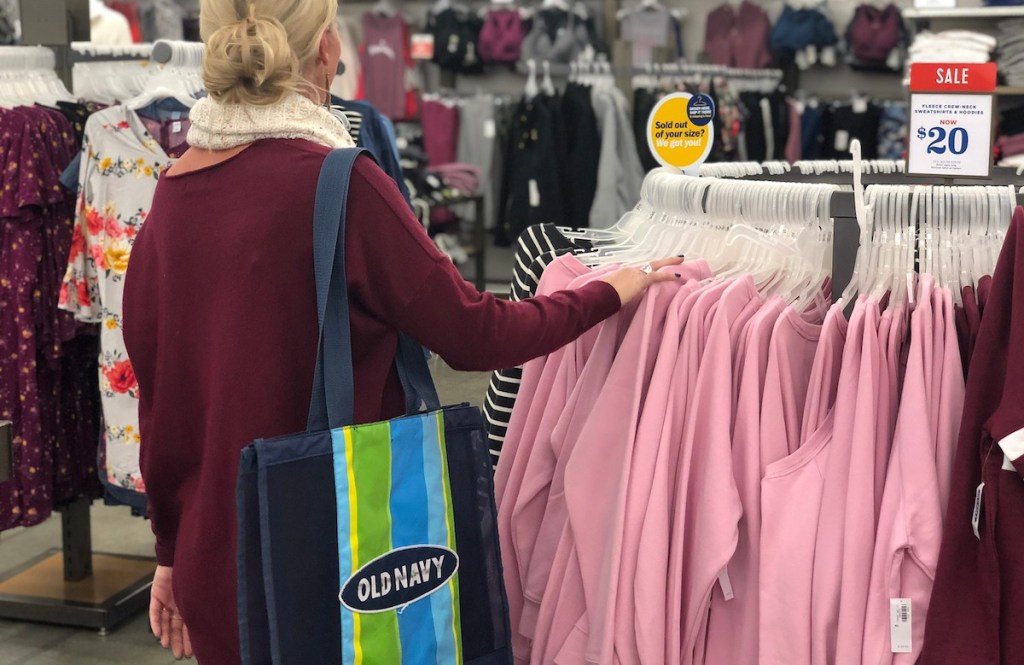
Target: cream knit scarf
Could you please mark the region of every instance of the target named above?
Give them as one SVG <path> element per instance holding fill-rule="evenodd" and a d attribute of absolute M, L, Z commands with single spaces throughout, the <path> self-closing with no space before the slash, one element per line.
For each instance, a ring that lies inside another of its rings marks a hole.
<path fill-rule="evenodd" d="M 190 111 L 191 126 L 188 132 L 187 141 L 193 147 L 214 150 L 225 150 L 248 144 L 260 139 L 275 138 L 304 139 L 333 148 L 355 147 L 355 143 L 343 124 L 327 110 L 307 98 L 295 93 L 289 93 L 277 103 L 265 106 L 220 103 L 208 97 L 198 101 Z"/>

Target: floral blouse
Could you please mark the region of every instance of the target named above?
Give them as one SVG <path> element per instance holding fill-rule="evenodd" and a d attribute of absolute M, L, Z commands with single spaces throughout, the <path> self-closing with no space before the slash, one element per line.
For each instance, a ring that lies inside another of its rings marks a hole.
<path fill-rule="evenodd" d="M 74 313 L 79 321 L 100 323 L 99 383 L 105 424 L 104 437 L 108 484 L 140 492 L 146 491 L 139 468 L 138 385 L 124 346 L 122 327 L 122 294 L 133 241 L 145 221 L 152 203 L 158 178 L 174 161 L 148 131 L 145 124 L 136 112 L 124 106 L 114 106 L 91 115 L 85 127 L 74 233 L 68 264 L 60 295 L 60 306 Z"/>

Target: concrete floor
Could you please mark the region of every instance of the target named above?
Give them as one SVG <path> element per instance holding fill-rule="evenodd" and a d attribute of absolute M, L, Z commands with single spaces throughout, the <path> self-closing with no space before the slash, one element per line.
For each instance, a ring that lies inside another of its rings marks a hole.
<path fill-rule="evenodd" d="M 172 655 L 161 648 L 150 633 L 147 617 L 143 614 L 123 624 L 108 635 L 100 636 L 95 631 L 21 622 L 0 621 L 0 665 L 164 665 L 176 662 Z M 131 516 L 126 508 L 97 505 L 92 508 L 93 549 L 97 551 L 152 556 L 153 542 L 148 522 Z M 0 575 L 52 548 L 60 546 L 60 517 L 54 517 L 44 524 L 28 529 L 20 529 L 0 534 Z M 489 378 L 488 374 L 456 373 L 435 357 L 431 366 L 443 404 L 467 402 L 481 405 Z"/>

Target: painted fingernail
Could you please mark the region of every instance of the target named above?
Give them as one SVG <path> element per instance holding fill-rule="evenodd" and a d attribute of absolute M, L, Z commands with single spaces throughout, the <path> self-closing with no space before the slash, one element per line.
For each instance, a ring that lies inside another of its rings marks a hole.
<path fill-rule="evenodd" d="M 674 273 L 674 274 L 677 279 L 681 278 L 681 274 L 677 273 Z"/>
<path fill-rule="evenodd" d="M 676 256 L 679 258 L 685 258 L 685 255 L 681 254 Z"/>

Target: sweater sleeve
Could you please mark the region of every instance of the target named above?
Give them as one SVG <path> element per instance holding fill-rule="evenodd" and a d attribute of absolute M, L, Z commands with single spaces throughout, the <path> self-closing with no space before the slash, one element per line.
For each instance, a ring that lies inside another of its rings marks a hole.
<path fill-rule="evenodd" d="M 140 468 L 143 479 L 148 484 L 159 487 L 159 491 L 147 492 L 147 511 L 156 541 L 155 547 L 157 563 L 163 566 L 173 566 L 177 530 L 182 511 L 182 490 L 192 475 L 191 466 L 180 463 L 179 452 L 172 446 L 147 445 L 152 439 L 150 428 L 154 403 L 159 398 L 154 392 L 157 356 L 158 321 L 155 288 L 162 278 L 158 252 L 153 244 L 153 232 L 145 225 L 135 240 L 132 249 L 134 256 L 146 258 L 131 262 L 126 277 L 123 299 L 123 323 L 125 343 L 139 385 L 147 387 L 139 394 Z"/>
<path fill-rule="evenodd" d="M 360 158 L 351 182 L 346 234 L 350 296 L 382 321 L 407 334 L 438 354 L 456 370 L 484 371 L 519 365 L 530 359 L 547 354 L 568 343 L 618 310 L 621 302 L 613 286 L 598 280 L 580 288 L 514 302 L 501 300 L 489 293 L 481 293 L 463 279 L 451 261 L 437 249 L 404 203 L 396 186 L 371 160 Z"/>

